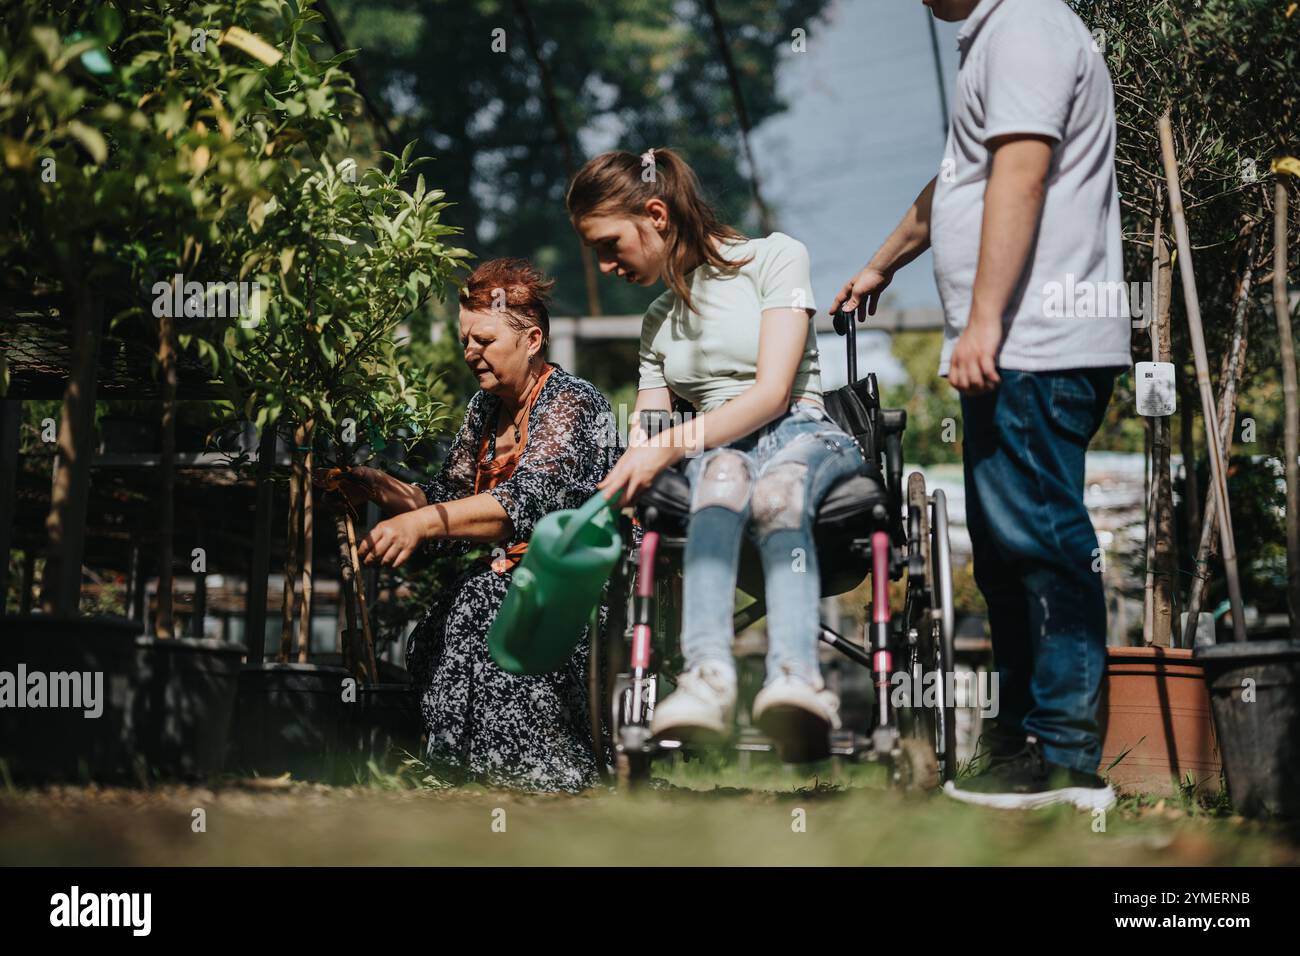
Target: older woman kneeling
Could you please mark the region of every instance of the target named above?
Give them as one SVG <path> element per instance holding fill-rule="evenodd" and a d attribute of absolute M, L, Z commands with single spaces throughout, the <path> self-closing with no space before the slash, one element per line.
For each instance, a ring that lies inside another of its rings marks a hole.
<path fill-rule="evenodd" d="M 501 605 L 536 522 L 550 511 L 576 507 L 591 497 L 620 454 L 608 402 L 595 387 L 543 358 L 550 328 L 545 296 L 553 283 L 523 260 L 492 260 L 477 267 L 461 292 L 459 326 L 464 357 L 479 383 L 441 472 L 430 483 L 413 486 L 371 468 L 352 469 L 373 500 L 395 515 L 375 526 L 358 549 L 366 563 L 402 564 L 419 546 L 431 545 L 464 554 L 475 543 L 493 543 L 492 555 L 440 593 L 410 637 L 407 663 L 420 687 L 429 761 L 456 776 L 525 789 L 577 791 L 595 784 L 598 776 L 586 701 L 586 639 L 561 671 L 539 676 L 514 676 L 500 669 L 490 657 L 485 634 Z"/>

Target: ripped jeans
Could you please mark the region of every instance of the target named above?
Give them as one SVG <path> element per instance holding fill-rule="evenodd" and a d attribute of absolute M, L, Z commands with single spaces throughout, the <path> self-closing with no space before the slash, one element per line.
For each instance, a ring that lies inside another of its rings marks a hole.
<path fill-rule="evenodd" d="M 820 686 L 821 677 L 818 659 L 820 579 L 813 533 L 814 517 L 821 501 L 836 483 L 866 468 L 855 441 L 839 428 L 820 405 L 796 401 L 784 415 L 751 434 L 690 459 L 684 471 L 691 487 L 691 510 L 684 556 L 684 587 L 681 643 L 687 669 L 708 661 L 731 668 L 736 581 L 743 533 L 748 529 L 757 546 L 763 566 L 768 638 L 766 680 L 768 684 L 784 672 Z"/>

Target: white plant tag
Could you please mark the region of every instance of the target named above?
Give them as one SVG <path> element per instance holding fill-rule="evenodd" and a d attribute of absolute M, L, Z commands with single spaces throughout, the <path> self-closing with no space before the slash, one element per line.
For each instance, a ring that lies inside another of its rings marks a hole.
<path fill-rule="evenodd" d="M 1137 362 L 1135 370 L 1137 413 L 1149 417 L 1170 416 L 1176 411 L 1175 367 L 1172 363 L 1160 362 Z"/>

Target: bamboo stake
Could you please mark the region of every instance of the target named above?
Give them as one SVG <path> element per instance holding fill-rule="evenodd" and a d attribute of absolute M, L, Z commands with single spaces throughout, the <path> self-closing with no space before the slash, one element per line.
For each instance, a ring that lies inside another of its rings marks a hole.
<path fill-rule="evenodd" d="M 1252 237 L 1246 265 L 1238 290 L 1231 343 L 1223 362 L 1217 422 L 1223 449 L 1225 469 L 1230 455 L 1238 386 L 1247 348 L 1247 320 L 1249 300 L 1253 278 L 1253 262 L 1258 246 L 1257 237 Z M 1206 499 L 1200 537 L 1193 567 L 1193 578 L 1189 593 L 1188 614 L 1183 636 L 1182 647 L 1192 647 L 1197 629 L 1196 625 L 1209 577 L 1209 562 L 1213 556 L 1217 513 L 1217 503 L 1211 493 Z"/>
<path fill-rule="evenodd" d="M 305 440 L 303 425 L 295 427 L 289 490 L 288 525 L 286 537 L 286 557 L 284 575 L 281 640 L 277 660 L 282 663 L 287 663 L 292 650 L 292 640 L 294 619 L 295 581 L 299 571 L 298 562 L 299 535 L 301 523 L 301 510 L 300 491 L 303 478 L 302 455 L 299 449 Z"/>
<path fill-rule="evenodd" d="M 103 330 L 103 303 L 88 286 L 75 256 L 65 271 L 65 296 L 61 309 L 71 321 L 71 360 L 56 432 L 57 448 L 52 460 L 52 479 L 49 511 L 45 523 L 48 541 L 42 574 L 39 598 L 43 613 L 75 617 L 79 612 L 88 494 L 92 453 L 98 362 Z"/>
<path fill-rule="evenodd" d="M 1234 640 L 1244 641 L 1246 637 L 1243 606 L 1226 480 L 1215 413 L 1215 404 L 1210 379 L 1198 296 L 1194 276 L 1191 245 L 1186 224 L 1169 113 L 1165 112 L 1158 121 L 1162 156 L 1178 252 L 1180 277 L 1182 282 L 1210 459 L 1212 485 L 1218 508 L 1222 556 L 1233 619 Z"/>
<path fill-rule="evenodd" d="M 312 619 L 313 565 L 313 547 L 314 543 L 313 526 L 313 487 L 310 479 L 313 465 L 312 441 L 314 433 L 314 423 L 309 418 L 305 428 L 305 452 L 300 491 L 303 511 L 302 550 L 302 602 L 299 622 L 298 663 L 307 663 L 310 643 Z"/>
<path fill-rule="evenodd" d="M 1169 646 L 1172 642 L 1175 597 L 1174 574 L 1177 565 L 1170 471 L 1170 452 L 1171 422 L 1168 416 L 1150 418 L 1151 436 L 1151 484 L 1149 490 L 1147 534 L 1147 571 L 1144 598 L 1144 638 L 1147 645 Z M 1169 330 L 1172 276 L 1169 249 L 1163 234 L 1162 213 L 1163 197 L 1157 185 L 1153 216 L 1151 298 L 1149 310 L 1152 361 L 1167 362 L 1171 361 L 1171 344 Z"/>
<path fill-rule="evenodd" d="M 1287 285 L 1288 247 L 1288 226 L 1287 222 L 1288 188 L 1283 173 L 1279 170 L 1275 183 L 1273 282 L 1274 311 L 1279 337 L 1285 415 L 1284 448 L 1286 487 L 1287 590 L 1292 639 L 1300 641 L 1300 463 L 1300 403 L 1297 396 L 1297 370 Z"/>
<path fill-rule="evenodd" d="M 247 659 L 249 663 L 263 663 L 265 656 L 265 640 L 268 580 L 270 569 L 270 542 L 274 487 L 272 481 L 277 435 L 276 422 L 267 422 L 259 436 L 251 573 L 246 602 Z"/>
<path fill-rule="evenodd" d="M 341 588 L 340 597 L 344 609 L 346 626 L 342 646 L 345 668 L 355 677 L 362 677 L 361 662 L 354 645 L 357 628 L 355 572 L 352 561 L 352 554 L 347 526 L 347 501 L 340 496 L 339 506 L 334 513 L 335 533 L 339 556 Z"/>
<path fill-rule="evenodd" d="M 1201 522 L 1201 495 L 1197 467 L 1194 410 L 1197 394 L 1190 384 L 1190 378 L 1181 361 L 1176 371 L 1179 396 L 1180 434 L 1180 448 L 1183 459 L 1185 476 L 1184 491 L 1185 519 L 1187 539 L 1184 543 L 1189 554 L 1195 554 Z"/>
<path fill-rule="evenodd" d="M 178 379 L 173 319 L 166 309 L 159 319 L 159 347 L 158 356 L 162 372 L 162 408 L 161 429 L 159 525 L 159 579 L 157 597 L 157 610 L 154 634 L 161 639 L 174 636 L 173 608 L 173 561 L 176 419 L 176 398 Z"/>
<path fill-rule="evenodd" d="M 345 519 L 350 553 L 356 589 L 356 593 L 364 640 L 365 662 L 368 666 L 370 682 L 377 682 L 377 664 L 374 643 L 364 591 L 364 585 L 357 553 L 355 529 L 350 514 Z"/>

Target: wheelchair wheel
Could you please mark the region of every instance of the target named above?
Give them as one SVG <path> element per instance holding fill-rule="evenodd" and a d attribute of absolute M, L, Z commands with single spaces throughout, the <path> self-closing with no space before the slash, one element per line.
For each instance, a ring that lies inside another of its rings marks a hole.
<path fill-rule="evenodd" d="M 941 717 L 939 731 L 936 737 L 936 748 L 943 780 L 948 781 L 955 777 L 957 760 L 956 745 L 956 702 L 951 693 L 947 676 L 954 673 L 955 614 L 953 573 L 946 496 L 943 491 L 937 489 L 932 493 L 931 547 L 930 545 L 932 577 L 931 595 L 935 620 L 935 646 L 938 668 L 945 679 L 940 682 L 943 698 L 936 714 Z"/>
<path fill-rule="evenodd" d="M 930 612 L 932 576 L 930 558 L 930 509 L 923 475 L 913 471 L 908 480 L 907 536 L 908 578 L 904 615 L 906 643 L 899 659 L 905 661 L 913 697 L 913 705 L 907 708 L 904 727 L 910 737 L 937 745 L 939 736 L 935 713 L 920 702 L 927 675 L 934 672 L 936 664 Z"/>
<path fill-rule="evenodd" d="M 930 540 L 929 515 L 924 476 L 918 472 L 913 472 L 908 478 L 908 498 L 907 502 L 909 557 L 915 556 L 920 563 L 919 567 L 929 585 L 930 569 Z"/>
<path fill-rule="evenodd" d="M 933 786 L 952 778 L 955 768 L 955 751 L 952 744 L 955 728 L 955 710 L 951 696 L 953 588 L 948 532 L 946 501 L 941 490 L 928 496 L 923 475 L 914 472 L 908 480 L 908 583 L 904 620 L 906 639 L 906 662 L 913 698 L 904 722 L 910 749 L 904 756 L 904 762 L 917 772 L 899 771 L 899 782 L 920 788 L 920 782 L 933 779 L 928 766 L 934 763 Z"/>

